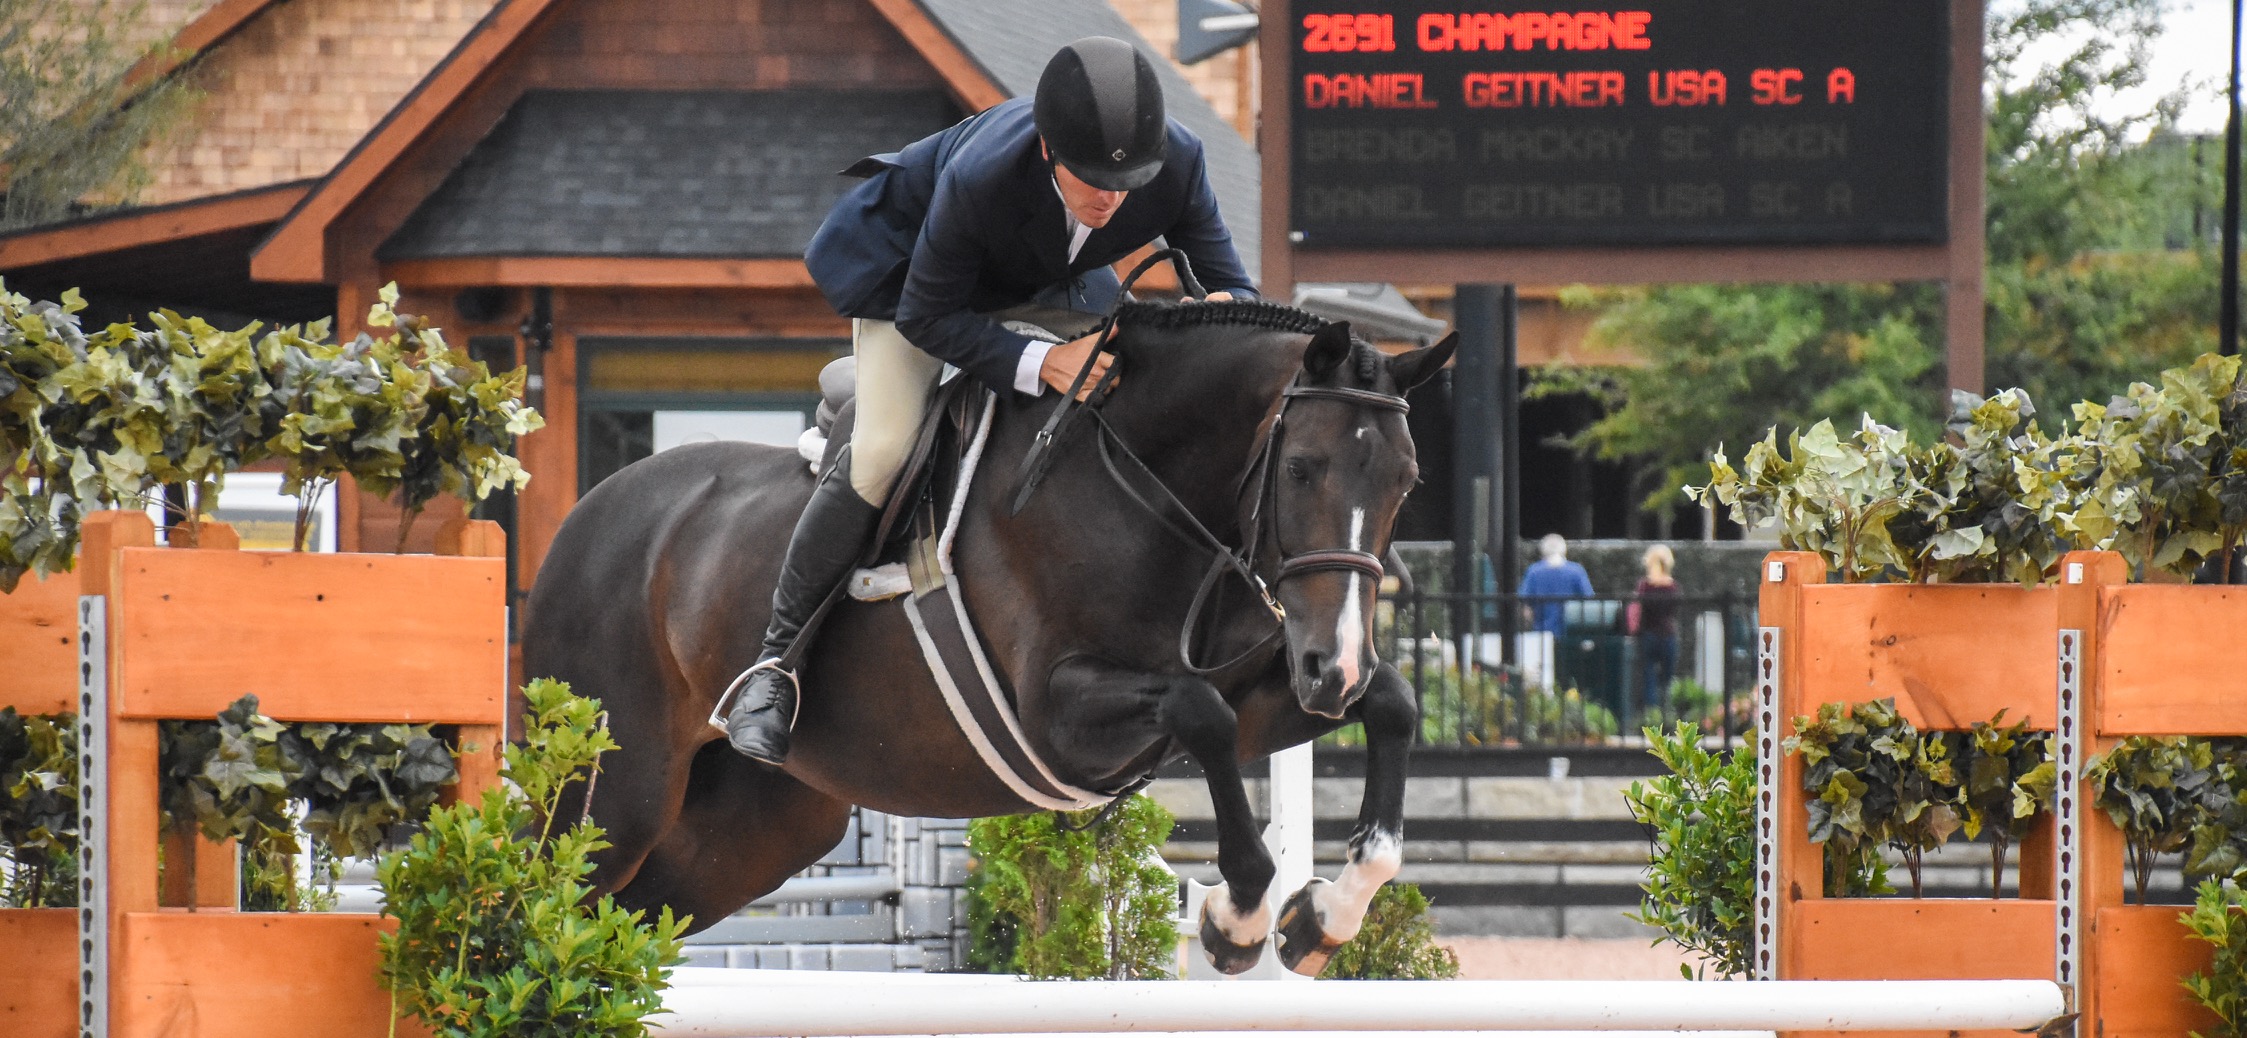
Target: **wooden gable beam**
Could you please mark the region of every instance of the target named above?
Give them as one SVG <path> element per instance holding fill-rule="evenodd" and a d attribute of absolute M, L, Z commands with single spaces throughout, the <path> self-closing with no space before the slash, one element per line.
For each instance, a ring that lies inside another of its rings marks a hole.
<path fill-rule="evenodd" d="M 302 200 L 311 189 L 312 181 L 300 181 L 162 206 L 142 208 L 0 236 L 0 272 L 59 261 L 69 260 L 277 222 Z"/>
<path fill-rule="evenodd" d="M 326 176 L 251 256 L 251 276 L 257 281 L 291 283 L 334 283 L 337 273 L 330 269 L 327 245 L 329 227 L 448 112 L 502 56 L 556 5 L 556 0 L 501 0 L 477 26 Z"/>
<path fill-rule="evenodd" d="M 179 31 L 166 47 L 146 55 L 128 71 L 125 80 L 128 91 L 135 93 L 161 79 L 235 33 L 258 15 L 281 0 L 218 0 Z"/>
<path fill-rule="evenodd" d="M 393 261 L 382 265 L 382 280 L 417 286 L 463 287 L 476 286 L 539 286 L 560 288 L 741 289 L 806 288 L 814 284 L 801 259 L 745 259 L 665 257 L 459 257 Z"/>
<path fill-rule="evenodd" d="M 938 72 L 962 103 L 973 111 L 982 111 L 1012 97 L 960 45 L 933 20 L 917 0 L 868 0 L 871 4 Z"/>

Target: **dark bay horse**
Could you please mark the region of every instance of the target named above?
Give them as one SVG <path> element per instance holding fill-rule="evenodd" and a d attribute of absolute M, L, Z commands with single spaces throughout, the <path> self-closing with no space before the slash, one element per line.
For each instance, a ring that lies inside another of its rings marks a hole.
<path fill-rule="evenodd" d="M 1146 472 L 1102 464 L 1098 423 L 1083 422 L 1054 448 L 1050 473 L 1018 514 L 1009 514 L 1016 468 L 1058 399 L 1002 400 L 954 545 L 956 580 L 1031 743 L 1061 779 L 1084 789 L 1118 791 L 1180 751 L 1203 767 L 1216 809 L 1224 887 L 1210 896 L 1201 927 L 1213 961 L 1229 973 L 1253 966 L 1274 926 L 1265 895 L 1275 873 L 1245 794 L 1239 766 L 1352 721 L 1363 721 L 1371 756 L 1364 805 L 1341 881 L 1312 880 L 1282 911 L 1281 952 L 1289 967 L 1313 974 L 1357 930 L 1366 904 L 1400 864 L 1404 759 L 1418 715 L 1410 685 L 1374 655 L 1372 627 L 1381 556 L 1417 468 L 1400 397 L 1446 363 L 1455 340 L 1391 358 L 1311 315 L 1263 302 L 1125 305 L 1111 346 L 1125 379 L 1100 409 L 1114 442 L 1144 460 Z M 786 448 L 707 442 L 666 451 L 620 471 L 582 498 L 550 547 L 526 612 L 525 673 L 562 679 L 603 702 L 620 749 L 605 758 L 589 810 L 614 845 L 598 857 L 592 882 L 631 908 L 668 906 L 707 927 L 817 860 L 841 838 L 852 804 L 901 815 L 969 818 L 1035 809 L 988 770 L 946 709 L 899 604 L 844 601 L 829 615 L 801 672 L 805 693 L 788 765 L 778 770 L 735 755 L 705 721 L 728 680 L 754 659 L 784 545 L 814 483 L 801 458 Z M 1241 659 L 1205 677 L 1180 664 L 1181 630 L 1216 550 L 1180 536 L 1186 517 L 1149 511 L 1181 507 L 1225 545 L 1257 548 L 1254 564 L 1284 609 L 1285 621 L 1233 576 L 1199 625 L 1201 660 Z"/>

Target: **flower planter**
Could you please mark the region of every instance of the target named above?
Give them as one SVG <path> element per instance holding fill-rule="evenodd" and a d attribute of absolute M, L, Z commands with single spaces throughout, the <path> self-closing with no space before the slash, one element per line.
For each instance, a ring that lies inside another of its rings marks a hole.
<path fill-rule="evenodd" d="M 2080 551 L 2064 557 L 2058 586 L 2028 590 L 2007 586 L 1827 586 L 1818 556 L 1783 551 L 1767 556 L 1759 644 L 1758 722 L 1783 734 L 1820 704 L 1894 697 L 1901 714 L 1923 729 L 1960 729 L 2005 710 L 2007 718 L 2061 731 L 2062 772 L 2079 775 L 2086 762 L 2127 735 L 2247 735 L 2247 701 L 2240 700 L 2233 639 L 2209 635 L 2247 627 L 2247 588 L 2129 584 L 2119 555 Z M 2078 1032 L 2116 1038 L 2209 1031 L 2216 1023 L 2179 984 L 2210 961 L 2211 949 L 2189 938 L 2175 906 L 2124 906 L 2122 835 L 2091 805 L 2087 788 L 2067 787 L 2053 822 L 2022 842 L 2022 889 L 2039 900 L 1823 900 L 1820 849 L 1808 842 L 1800 759 L 1780 756 L 1776 739 L 1759 739 L 1766 785 L 1759 845 L 1759 923 L 1780 928 L 1767 975 L 1820 979 L 2051 978 L 2070 986 L 2084 1018 Z"/>
<path fill-rule="evenodd" d="M 61 691 L 42 685 L 7 695 L 53 709 L 78 710 L 77 588 L 103 596 L 104 702 L 92 718 L 107 746 L 106 760 L 82 759 L 88 809 L 102 838 L 86 845 L 107 911 L 0 911 L 0 976 L 37 979 L 0 992 L 0 1034 L 38 1038 L 76 1036 L 81 1015 L 80 979 L 90 977 L 114 1038 L 298 1038 L 303 1035 L 378 1038 L 391 1034 L 390 999 L 377 982 L 375 936 L 386 921 L 371 914 L 237 912 L 228 868 L 198 868 L 194 890 L 175 874 L 167 897 L 158 884 L 157 721 L 211 718 L 247 691 L 259 694 L 261 713 L 285 722 L 453 724 L 476 751 L 460 755 L 461 795 L 473 796 L 496 781 L 506 697 L 505 552 L 490 524 L 456 524 L 439 539 L 478 558 L 238 552 L 223 532 L 196 551 L 158 550 L 144 514 L 106 513 L 88 519 L 77 580 L 43 581 L 29 598 L 0 597 L 0 651 L 59 642 L 63 661 L 39 664 Z M 105 931 L 106 944 L 81 938 L 81 915 Z M 199 846 L 197 858 L 225 854 L 201 840 L 174 842 Z M 203 906 L 194 912 L 159 906 L 178 900 Z M 401 1021 L 397 1034 L 425 1033 Z"/>

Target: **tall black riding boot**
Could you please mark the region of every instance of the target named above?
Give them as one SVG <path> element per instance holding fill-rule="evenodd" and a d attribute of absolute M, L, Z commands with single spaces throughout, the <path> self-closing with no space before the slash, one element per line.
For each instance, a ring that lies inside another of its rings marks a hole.
<path fill-rule="evenodd" d="M 750 758 L 775 765 L 785 762 L 799 698 L 796 675 L 782 668 L 781 661 L 825 599 L 850 574 L 882 510 L 860 498 L 849 480 L 849 454 L 846 450 L 833 469 L 821 480 L 792 534 L 774 594 L 771 618 L 756 664 L 734 680 L 727 693 L 736 697 L 724 723 L 731 747 Z"/>

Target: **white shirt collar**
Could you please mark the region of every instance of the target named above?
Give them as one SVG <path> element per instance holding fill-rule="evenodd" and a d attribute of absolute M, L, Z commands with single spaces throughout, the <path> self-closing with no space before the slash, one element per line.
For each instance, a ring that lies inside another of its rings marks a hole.
<path fill-rule="evenodd" d="M 1057 181 L 1050 179 L 1058 198 L 1062 199 L 1065 228 L 1071 236 L 1068 251 L 1068 260 L 1073 263 L 1093 229 L 1083 224 L 1068 207 Z"/>

